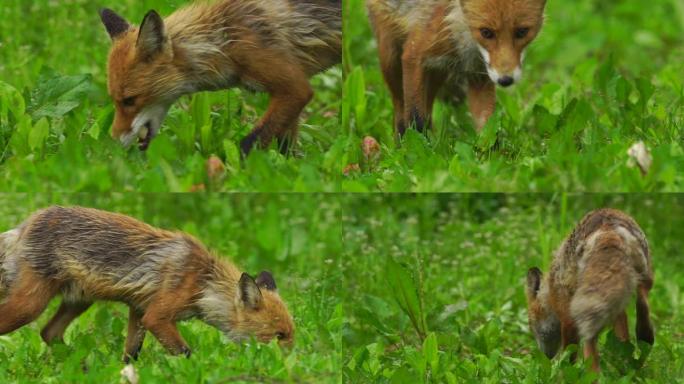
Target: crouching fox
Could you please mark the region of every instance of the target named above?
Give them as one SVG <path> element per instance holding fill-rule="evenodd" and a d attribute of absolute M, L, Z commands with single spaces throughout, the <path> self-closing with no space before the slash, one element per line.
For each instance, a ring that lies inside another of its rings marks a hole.
<path fill-rule="evenodd" d="M 392 96 L 394 108 L 394 122 L 397 133 L 402 136 L 408 127 L 413 126 L 421 132 L 430 126 L 433 103 L 440 92 L 449 100 L 460 101 L 466 94 L 470 110 L 479 132 L 494 111 L 495 103 L 495 85 L 507 87 L 520 80 L 525 48 L 536 38 L 542 27 L 546 0 L 366 0 L 377 40 L 381 69 Z"/>
<path fill-rule="evenodd" d="M 342 30 L 341 19 L 341 0 L 216 0 L 195 2 L 164 19 L 154 10 L 146 14 L 139 28 L 134 26 L 110 9 L 101 10 L 101 19 L 113 42 L 108 61 L 108 88 L 116 109 L 111 135 L 127 146 L 139 139 L 140 149 L 146 149 L 153 137 L 157 134 L 170 106 L 181 96 L 190 93 L 239 87 L 269 93 L 271 97 L 267 112 L 253 130 L 240 144 L 245 155 L 256 145 L 266 146 L 276 137 L 282 151 L 286 151 L 291 141 L 295 139 L 300 113 L 314 95 L 308 79 L 341 61 Z"/>
<path fill-rule="evenodd" d="M 295 328 L 287 308 L 277 292 L 275 281 L 269 272 L 261 272 L 256 279 L 245 273 L 241 273 L 235 265 L 216 257 L 194 238 L 186 234 L 158 229 L 127 216 L 86 208 L 51 207 L 37 212 L 18 227 L 0 235 L 0 335 L 11 332 L 35 320 L 56 295 L 62 295 L 62 302 L 56 313 L 42 330 L 41 335 L 45 342 L 60 340 L 69 324 L 98 300 L 121 301 L 129 306 L 128 332 L 125 345 L 124 362 L 138 357 L 146 331 L 150 331 L 170 353 L 190 356 L 191 350 L 178 332 L 175 322 L 195 316 L 224 332 L 231 339 L 237 341 L 253 337 L 265 343 L 274 338 L 285 344 L 292 344 Z"/>
<path fill-rule="evenodd" d="M 643 232 L 634 220 L 620 211 L 609 209 L 599 209 L 586 215 L 557 251 L 547 276 L 543 276 L 539 268 L 531 268 L 527 273 L 526 292 L 528 304 L 529 325 L 542 351 L 551 359 L 559 350 L 582 341 L 584 345 L 584 356 L 591 359 L 593 370 L 599 371 L 599 356 L 597 348 L 597 341 L 600 331 L 608 325 L 613 325 L 616 336 L 625 342 L 629 340 L 628 320 L 625 310 L 632 296 L 636 293 L 636 338 L 653 345 L 654 333 L 649 315 L 648 294 L 653 284 L 652 262 L 647 241 Z"/>

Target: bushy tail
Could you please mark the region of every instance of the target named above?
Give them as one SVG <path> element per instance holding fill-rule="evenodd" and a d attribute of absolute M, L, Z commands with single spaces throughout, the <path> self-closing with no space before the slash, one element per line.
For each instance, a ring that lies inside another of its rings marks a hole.
<path fill-rule="evenodd" d="M 604 253 L 600 255 L 594 255 L 580 277 L 578 283 L 578 288 L 571 301 L 571 315 L 576 324 L 581 340 L 593 339 L 606 326 L 610 324 L 627 306 L 632 295 L 635 291 L 638 279 L 632 263 L 626 254 L 620 250 L 616 249 L 613 251 Z"/>

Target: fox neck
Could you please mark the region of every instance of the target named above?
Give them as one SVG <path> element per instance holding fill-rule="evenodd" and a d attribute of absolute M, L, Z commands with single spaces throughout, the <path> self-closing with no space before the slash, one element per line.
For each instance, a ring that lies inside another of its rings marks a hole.
<path fill-rule="evenodd" d="M 233 41 L 227 28 L 215 18 L 203 19 L 182 9 L 165 20 L 169 39 L 173 47 L 173 61 L 177 68 L 183 84 L 180 88 L 184 95 L 200 91 L 211 91 L 229 88 L 239 85 L 239 78 L 236 73 L 236 65 L 227 53 L 227 48 Z"/>
<path fill-rule="evenodd" d="M 239 84 L 238 79 L 233 69 L 233 66 L 225 55 L 219 52 L 216 47 L 209 42 L 200 43 L 202 42 L 172 41 L 174 56 L 174 64 L 176 65 L 179 76 L 179 83 L 177 86 L 178 97 L 184 95 L 202 91 L 212 91 L 231 88 Z"/>
<path fill-rule="evenodd" d="M 444 25 L 451 38 L 454 43 L 458 44 L 459 51 L 463 52 L 464 51 L 477 50 L 477 44 L 472 36 L 472 32 L 470 30 L 468 22 L 459 2 L 453 2 L 450 9 L 448 10 L 444 20 Z"/>
<path fill-rule="evenodd" d="M 236 301 L 239 277 L 241 273 L 234 265 L 217 259 L 210 272 L 205 286 L 197 303 L 200 310 L 200 316 L 207 323 L 215 327 L 229 336 L 238 316 L 237 312 L 239 307 Z"/>
<path fill-rule="evenodd" d="M 483 64 L 478 48 L 478 44 L 473 37 L 468 25 L 466 18 L 459 2 L 453 2 L 446 11 L 438 36 L 439 42 L 434 44 L 434 46 L 442 46 L 449 48 L 441 50 L 448 56 L 457 56 L 459 66 L 468 72 L 475 73 L 481 73 Z"/>

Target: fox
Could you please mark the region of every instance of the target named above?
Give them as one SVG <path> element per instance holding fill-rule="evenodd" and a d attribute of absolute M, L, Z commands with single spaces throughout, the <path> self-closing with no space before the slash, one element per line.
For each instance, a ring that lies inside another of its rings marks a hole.
<path fill-rule="evenodd" d="M 649 313 L 648 294 L 653 285 L 652 261 L 646 236 L 634 219 L 621 211 L 606 208 L 588 212 L 556 251 L 548 274 L 544 276 L 538 267 L 528 269 L 526 280 L 526 291 L 529 326 L 542 352 L 549 358 L 553 358 L 559 350 L 563 350 L 571 344 L 583 343 L 583 352 L 585 359 L 590 359 L 592 371 L 600 372 L 600 367 L 597 340 L 602 329 L 612 325 L 616 336 L 622 341 L 629 342 L 629 332 L 626 308 L 632 297 L 636 295 L 636 338 L 652 345 L 654 341 L 654 332 Z"/>
<path fill-rule="evenodd" d="M 115 301 L 128 305 L 128 325 L 123 360 L 127 364 L 139 356 L 145 335 L 148 330 L 170 354 L 190 357 L 191 350 L 177 329 L 177 321 L 197 318 L 218 329 L 234 342 L 254 339 L 265 343 L 275 339 L 284 347 L 292 346 L 294 339 L 295 325 L 286 305 L 279 295 L 273 275 L 267 271 L 260 272 L 256 278 L 239 270 L 234 264 L 215 255 L 189 234 L 156 228 L 126 215 L 89 208 L 52 206 L 36 212 L 17 227 L 0 235 L 0 336 L 9 333 L 36 320 L 55 296 L 61 296 L 60 306 L 54 315 L 41 330 L 40 335 L 47 344 L 62 341 L 67 327 L 96 301 Z"/>
<path fill-rule="evenodd" d="M 508 87 L 521 80 L 525 50 L 538 35 L 543 25 L 546 0 L 365 0 L 377 43 L 381 71 L 391 94 L 394 111 L 394 128 L 397 135 L 402 138 L 407 128 L 412 127 L 424 133 L 432 127 L 432 110 L 435 99 L 439 97 L 458 104 L 466 98 L 478 134 L 495 111 L 496 95 L 496 86 Z"/>
<path fill-rule="evenodd" d="M 265 148 L 276 138 L 280 152 L 287 153 L 297 134 L 299 115 L 315 95 L 309 79 L 341 62 L 342 31 L 341 0 L 216 0 L 194 2 L 176 11 L 164 19 L 154 9 L 147 12 L 138 28 L 112 10 L 105 8 L 100 11 L 100 18 L 112 41 L 107 67 L 109 93 L 116 107 L 111 132 L 113 137 L 129 148 L 138 138 L 139 149 L 145 151 L 158 133 L 171 105 L 182 96 L 201 91 L 213 91 L 238 87 L 251 91 L 266 92 L 271 96 L 267 110 L 254 128 L 240 143 L 241 152 L 246 155 L 256 146 Z"/>

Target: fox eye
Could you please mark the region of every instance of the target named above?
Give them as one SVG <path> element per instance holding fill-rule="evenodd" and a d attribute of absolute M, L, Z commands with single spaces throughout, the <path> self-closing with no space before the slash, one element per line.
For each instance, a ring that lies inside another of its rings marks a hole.
<path fill-rule="evenodd" d="M 122 104 L 127 107 L 131 107 L 135 105 L 135 102 L 136 98 L 134 97 L 127 97 L 122 100 Z"/>
<path fill-rule="evenodd" d="M 486 39 L 493 39 L 495 36 L 495 32 L 492 30 L 488 28 L 481 28 L 480 31 L 481 36 Z"/>
<path fill-rule="evenodd" d="M 528 28 L 517 28 L 514 33 L 515 38 L 520 39 L 526 37 L 529 32 L 530 29 Z"/>
<path fill-rule="evenodd" d="M 281 340 L 285 339 L 286 335 L 284 332 L 277 332 L 276 334 L 276 338 L 279 340 Z"/>

